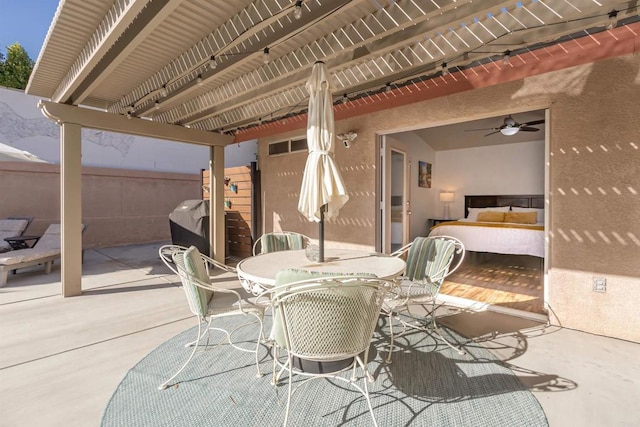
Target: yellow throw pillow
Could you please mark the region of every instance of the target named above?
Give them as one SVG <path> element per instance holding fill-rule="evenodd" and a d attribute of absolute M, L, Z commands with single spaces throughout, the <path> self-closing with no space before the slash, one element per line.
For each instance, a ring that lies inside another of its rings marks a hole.
<path fill-rule="evenodd" d="M 487 211 L 483 212 L 479 212 L 477 217 L 477 221 L 482 222 L 504 222 L 505 214 L 509 213 L 502 212 L 490 211 Z"/>
<path fill-rule="evenodd" d="M 506 212 L 504 218 L 504 222 L 526 224 L 536 224 L 537 220 L 537 212 Z"/>

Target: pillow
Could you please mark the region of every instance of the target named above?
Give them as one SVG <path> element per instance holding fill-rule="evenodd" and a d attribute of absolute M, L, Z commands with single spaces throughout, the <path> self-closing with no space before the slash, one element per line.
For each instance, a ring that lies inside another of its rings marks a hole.
<path fill-rule="evenodd" d="M 509 206 L 505 206 L 503 207 L 497 207 L 475 208 L 468 208 L 468 214 L 467 218 L 471 221 L 477 221 L 477 216 L 479 212 L 485 211 L 504 212 L 508 212 L 509 210 Z"/>
<path fill-rule="evenodd" d="M 503 222 L 506 214 L 509 214 L 509 212 L 484 211 L 483 211 L 478 213 L 477 217 L 477 221 L 482 222 Z"/>
<path fill-rule="evenodd" d="M 181 277 L 183 284 L 183 289 L 187 297 L 192 312 L 200 316 L 204 316 L 208 311 L 208 305 L 213 296 L 213 291 L 198 286 L 190 280 Z M 200 252 L 194 245 L 189 248 L 183 253 L 185 269 L 189 275 L 193 276 L 203 283 L 210 283 L 210 279 L 205 266 Z"/>
<path fill-rule="evenodd" d="M 514 212 L 535 212 L 537 213 L 536 222 L 539 223 L 544 223 L 544 209 L 534 208 L 513 207 L 510 209 Z"/>
<path fill-rule="evenodd" d="M 508 212 L 504 214 L 504 222 L 512 223 L 529 224 L 536 224 L 537 220 L 537 212 Z"/>

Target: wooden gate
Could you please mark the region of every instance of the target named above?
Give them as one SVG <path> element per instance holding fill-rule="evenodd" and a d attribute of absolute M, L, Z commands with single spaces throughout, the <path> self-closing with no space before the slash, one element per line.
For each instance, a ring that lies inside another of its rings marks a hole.
<path fill-rule="evenodd" d="M 229 168 L 225 168 L 225 186 L 224 191 L 226 230 L 228 250 L 226 255 L 240 258 L 245 258 L 252 255 L 252 246 L 253 242 L 252 233 L 256 221 L 257 208 L 252 200 L 257 184 L 257 172 L 254 164 L 250 166 L 244 166 Z M 202 170 L 203 193 L 202 198 L 209 198 L 208 188 L 209 176 L 209 170 Z"/>

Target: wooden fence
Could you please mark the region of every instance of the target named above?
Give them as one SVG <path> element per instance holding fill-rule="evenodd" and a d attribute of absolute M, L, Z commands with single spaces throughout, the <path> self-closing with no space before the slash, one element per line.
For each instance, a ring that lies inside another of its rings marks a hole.
<path fill-rule="evenodd" d="M 224 193 L 227 233 L 228 255 L 240 258 L 251 256 L 253 243 L 252 232 L 255 219 L 255 213 L 252 209 L 253 205 L 252 198 L 255 189 L 254 184 L 257 180 L 255 167 L 247 166 L 239 166 L 241 167 L 225 168 L 225 184 Z M 202 184 L 208 184 L 209 178 L 209 170 L 202 170 Z M 208 198 L 207 185 L 203 185 L 203 199 Z"/>

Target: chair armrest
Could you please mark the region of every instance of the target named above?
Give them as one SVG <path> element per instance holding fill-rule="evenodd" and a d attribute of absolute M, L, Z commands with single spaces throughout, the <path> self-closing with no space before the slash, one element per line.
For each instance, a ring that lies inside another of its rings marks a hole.
<path fill-rule="evenodd" d="M 202 259 L 206 261 L 207 263 L 207 270 L 209 264 L 226 271 L 232 273 L 237 274 L 237 272 L 236 268 L 219 262 L 203 254 L 201 254 Z"/>
<path fill-rule="evenodd" d="M 236 291 L 231 289 L 218 287 L 211 285 L 211 283 L 207 283 L 203 282 L 195 277 L 191 276 L 184 277 L 185 273 L 178 269 L 179 274 L 183 279 L 191 281 L 195 286 L 203 289 L 221 293 L 233 294 L 236 297 L 239 311 L 245 313 L 244 309 L 243 304 L 249 304 L 252 306 L 259 306 L 250 302 L 245 299 Z"/>

